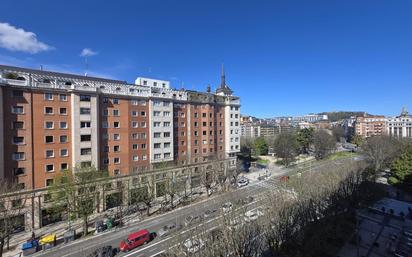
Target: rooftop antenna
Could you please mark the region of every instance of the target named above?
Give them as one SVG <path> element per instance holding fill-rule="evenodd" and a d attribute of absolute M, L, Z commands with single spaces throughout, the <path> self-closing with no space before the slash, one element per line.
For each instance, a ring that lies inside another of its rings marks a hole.
<path fill-rule="evenodd" d="M 84 76 L 87 76 L 89 67 L 87 55 L 85 55 L 85 62 L 86 70 Z"/>

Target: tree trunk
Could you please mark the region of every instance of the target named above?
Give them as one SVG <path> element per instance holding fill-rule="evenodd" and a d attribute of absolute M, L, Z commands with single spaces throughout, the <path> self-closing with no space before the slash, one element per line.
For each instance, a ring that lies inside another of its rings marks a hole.
<path fill-rule="evenodd" d="M 88 232 L 88 218 L 86 215 L 83 219 L 83 236 L 87 236 Z"/>
<path fill-rule="evenodd" d="M 146 204 L 147 210 L 147 216 L 150 216 L 150 204 Z"/>
<path fill-rule="evenodd" d="M 4 241 L 4 238 L 1 238 L 0 241 L 0 257 L 3 256 Z"/>
<path fill-rule="evenodd" d="M 173 209 L 174 208 L 173 203 L 174 195 L 171 195 L 171 209 Z"/>

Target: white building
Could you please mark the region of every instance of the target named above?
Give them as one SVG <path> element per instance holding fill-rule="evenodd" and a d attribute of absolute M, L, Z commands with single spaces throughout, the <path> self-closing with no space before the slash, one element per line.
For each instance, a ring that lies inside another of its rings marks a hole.
<path fill-rule="evenodd" d="M 170 89 L 170 81 L 161 80 L 149 78 L 142 77 L 138 77 L 137 79 L 136 77 L 135 83 L 136 85 L 143 86 L 153 87 L 157 88 Z"/>
<path fill-rule="evenodd" d="M 412 138 L 412 117 L 404 107 L 401 112 L 400 116 L 392 117 L 387 118 L 386 123 L 387 134 L 391 136 Z"/>

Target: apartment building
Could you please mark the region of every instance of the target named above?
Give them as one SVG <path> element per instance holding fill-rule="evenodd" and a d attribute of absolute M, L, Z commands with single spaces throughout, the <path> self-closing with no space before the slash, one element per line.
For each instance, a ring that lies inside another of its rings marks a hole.
<path fill-rule="evenodd" d="M 386 125 L 387 134 L 391 136 L 402 138 L 412 138 L 412 117 L 408 112 L 406 108 L 403 108 L 401 113 L 399 116 L 387 118 Z"/>
<path fill-rule="evenodd" d="M 360 116 L 356 117 L 355 124 L 355 132 L 356 134 L 366 138 L 369 137 L 373 136 L 382 135 L 386 133 L 385 125 L 386 123 L 386 118 L 383 116 L 371 116 L 373 115 L 368 116 L 364 115 L 366 116 Z"/>
<path fill-rule="evenodd" d="M 200 163 L 217 159 L 229 159 L 235 164 L 237 153 L 240 149 L 240 100 L 226 84 L 224 71 L 222 67 L 221 83 L 215 92 L 200 92 L 172 89 L 169 81 L 138 77 L 133 85 L 122 81 L 7 66 L 0 65 L 0 139 L 0 158 L 0 179 L 6 178 L 18 181 L 22 188 L 31 189 L 43 188 L 53 183 L 53 178 L 62 170 L 71 169 L 77 166 L 94 166 L 99 169 L 108 171 L 111 176 L 119 176 L 149 172 L 155 164 L 163 162 L 174 162 L 181 165 Z"/>

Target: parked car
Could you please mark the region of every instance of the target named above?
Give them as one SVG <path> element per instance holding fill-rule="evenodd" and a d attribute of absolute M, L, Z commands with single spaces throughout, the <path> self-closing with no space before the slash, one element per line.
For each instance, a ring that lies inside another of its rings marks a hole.
<path fill-rule="evenodd" d="M 87 255 L 87 257 L 114 257 L 117 253 L 118 252 L 117 248 L 112 248 L 112 246 L 108 245 L 109 246 L 104 246 L 97 249 L 92 252 L 91 254 Z"/>
<path fill-rule="evenodd" d="M 223 213 L 227 213 L 231 211 L 233 206 L 234 205 L 230 202 L 227 202 L 223 204 L 222 207 Z"/>
<path fill-rule="evenodd" d="M 190 215 L 185 218 L 185 226 L 187 226 L 198 223 L 202 221 L 202 218 L 200 216 L 196 215 Z"/>
<path fill-rule="evenodd" d="M 198 239 L 190 238 L 186 240 L 185 240 L 183 244 L 187 253 L 191 253 L 192 254 L 197 252 L 201 250 L 200 249 L 204 247 L 204 243 L 202 239 Z"/>
<path fill-rule="evenodd" d="M 258 208 L 258 209 L 251 210 L 246 212 L 245 215 L 244 220 L 247 222 L 255 221 L 256 220 L 261 216 L 263 216 L 263 210 L 262 210 Z"/>
<path fill-rule="evenodd" d="M 238 179 L 237 183 L 238 187 L 240 187 L 247 186 L 249 183 L 249 179 L 243 177 L 239 179 Z"/>
<path fill-rule="evenodd" d="M 212 216 L 216 214 L 217 213 L 217 209 L 209 209 L 204 212 L 204 217 L 207 218 Z"/>
<path fill-rule="evenodd" d="M 166 225 L 157 232 L 158 236 L 163 237 L 167 236 L 171 233 L 180 229 L 180 225 L 176 225 L 176 223 L 171 223 L 167 225 Z"/>
<path fill-rule="evenodd" d="M 122 240 L 119 245 L 120 251 L 126 252 L 145 244 L 150 241 L 150 234 L 151 234 L 148 230 L 144 229 L 137 232 L 133 233 L 128 236 L 126 240 Z"/>

